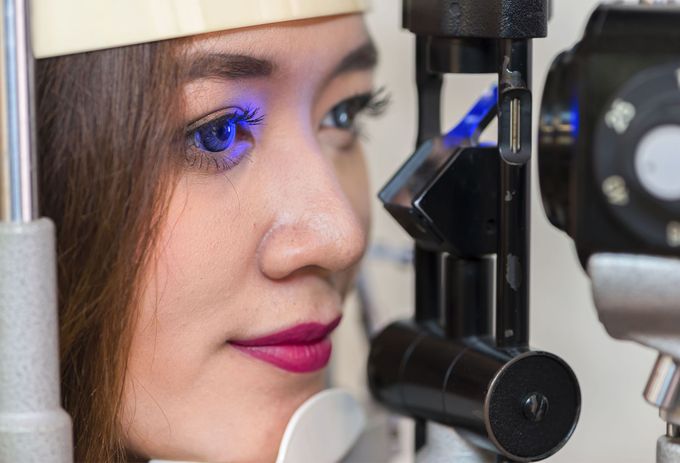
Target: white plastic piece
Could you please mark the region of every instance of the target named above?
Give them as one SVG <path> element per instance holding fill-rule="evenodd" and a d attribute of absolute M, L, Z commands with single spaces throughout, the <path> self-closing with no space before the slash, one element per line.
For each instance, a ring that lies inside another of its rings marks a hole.
<path fill-rule="evenodd" d="M 103 49 L 251 26 L 364 11 L 370 0 L 145 0 L 32 0 L 32 26 L 34 54 L 37 59 Z"/>
<path fill-rule="evenodd" d="M 293 415 L 284 433 L 276 463 L 338 463 L 349 452 L 365 428 L 366 418 L 363 410 L 357 401 L 347 392 L 340 389 L 329 389 L 317 394 L 305 402 Z"/>
<path fill-rule="evenodd" d="M 339 463 L 352 448 L 365 428 L 366 422 L 365 414 L 362 408 L 352 395 L 341 389 L 327 389 L 311 397 L 298 408 L 291 418 L 284 432 L 276 463 Z M 164 460 L 152 460 L 148 463 L 199 463 L 197 462 L 180 462 Z"/>

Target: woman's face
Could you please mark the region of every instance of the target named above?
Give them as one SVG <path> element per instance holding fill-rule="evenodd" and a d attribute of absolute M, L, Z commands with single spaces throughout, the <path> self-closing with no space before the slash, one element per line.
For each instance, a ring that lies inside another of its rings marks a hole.
<path fill-rule="evenodd" d="M 141 457 L 222 462 L 263 462 L 275 460 L 283 430 L 297 406 L 324 387 L 324 371 L 331 348 L 326 334 L 336 325 L 366 243 L 369 215 L 367 178 L 354 120 L 356 114 L 374 106 L 372 74 L 376 55 L 360 15 L 348 15 L 238 30 L 205 36 L 193 41 L 186 53 L 185 69 L 190 79 L 183 89 L 186 107 L 187 145 L 185 166 L 171 197 L 157 247 L 146 275 L 129 358 L 121 422 L 130 452 Z"/>

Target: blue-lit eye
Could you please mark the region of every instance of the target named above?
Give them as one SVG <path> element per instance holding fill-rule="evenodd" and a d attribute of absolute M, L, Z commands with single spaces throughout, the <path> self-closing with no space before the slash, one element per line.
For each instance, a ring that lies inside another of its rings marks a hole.
<path fill-rule="evenodd" d="M 233 168 L 252 151 L 254 144 L 254 137 L 250 127 L 262 123 L 263 117 L 257 115 L 258 109 L 245 110 L 240 108 L 228 108 L 205 117 L 187 127 L 187 161 L 191 168 L 219 170 L 220 171 Z"/>
<path fill-rule="evenodd" d="M 194 143 L 197 148 L 212 152 L 220 152 L 229 148 L 233 143 L 236 138 L 237 130 L 237 124 L 232 115 L 227 115 L 198 127 L 194 132 Z"/>

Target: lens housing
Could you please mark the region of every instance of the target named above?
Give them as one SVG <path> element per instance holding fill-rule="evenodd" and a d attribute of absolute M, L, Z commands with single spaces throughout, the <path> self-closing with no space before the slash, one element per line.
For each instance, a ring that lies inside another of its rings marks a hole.
<path fill-rule="evenodd" d="M 538 163 L 540 188 L 545 212 L 552 225 L 570 234 L 573 209 L 572 181 L 576 155 L 576 146 L 579 128 L 579 110 L 578 97 L 573 79 L 574 75 L 572 63 L 573 53 L 569 51 L 560 54 L 554 61 L 549 72 L 542 101 L 539 125 L 539 148 Z"/>
<path fill-rule="evenodd" d="M 585 269 L 591 256 L 597 253 L 621 253 L 677 256 L 680 249 L 680 200 L 677 196 L 660 197 L 653 192 L 660 188 L 671 189 L 676 167 L 672 143 L 659 141 L 659 128 L 680 129 L 680 27 L 680 9 L 673 7 L 651 8 L 645 5 L 603 4 L 596 9 L 590 19 L 582 39 L 570 50 L 559 55 L 553 63 L 546 82 L 540 116 L 538 162 L 541 192 L 545 211 L 551 223 L 568 234 L 574 241 L 581 264 Z M 658 146 L 653 153 L 640 154 L 641 143 L 652 135 Z M 648 176 L 642 179 L 639 174 L 644 171 Z"/>

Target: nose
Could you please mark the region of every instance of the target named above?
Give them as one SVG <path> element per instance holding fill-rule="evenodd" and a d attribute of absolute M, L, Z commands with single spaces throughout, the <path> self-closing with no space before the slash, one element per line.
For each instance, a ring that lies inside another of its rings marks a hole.
<path fill-rule="evenodd" d="M 343 189 L 331 162 L 318 146 L 315 140 L 301 141 L 298 137 L 298 145 L 293 149 L 278 152 L 285 160 L 275 174 L 270 199 L 273 219 L 269 228 L 262 239 L 258 251 L 258 264 L 262 273 L 271 279 L 284 279 L 303 269 L 315 268 L 326 273 L 342 272 L 356 265 L 365 251 L 367 239 L 367 225 Z"/>

